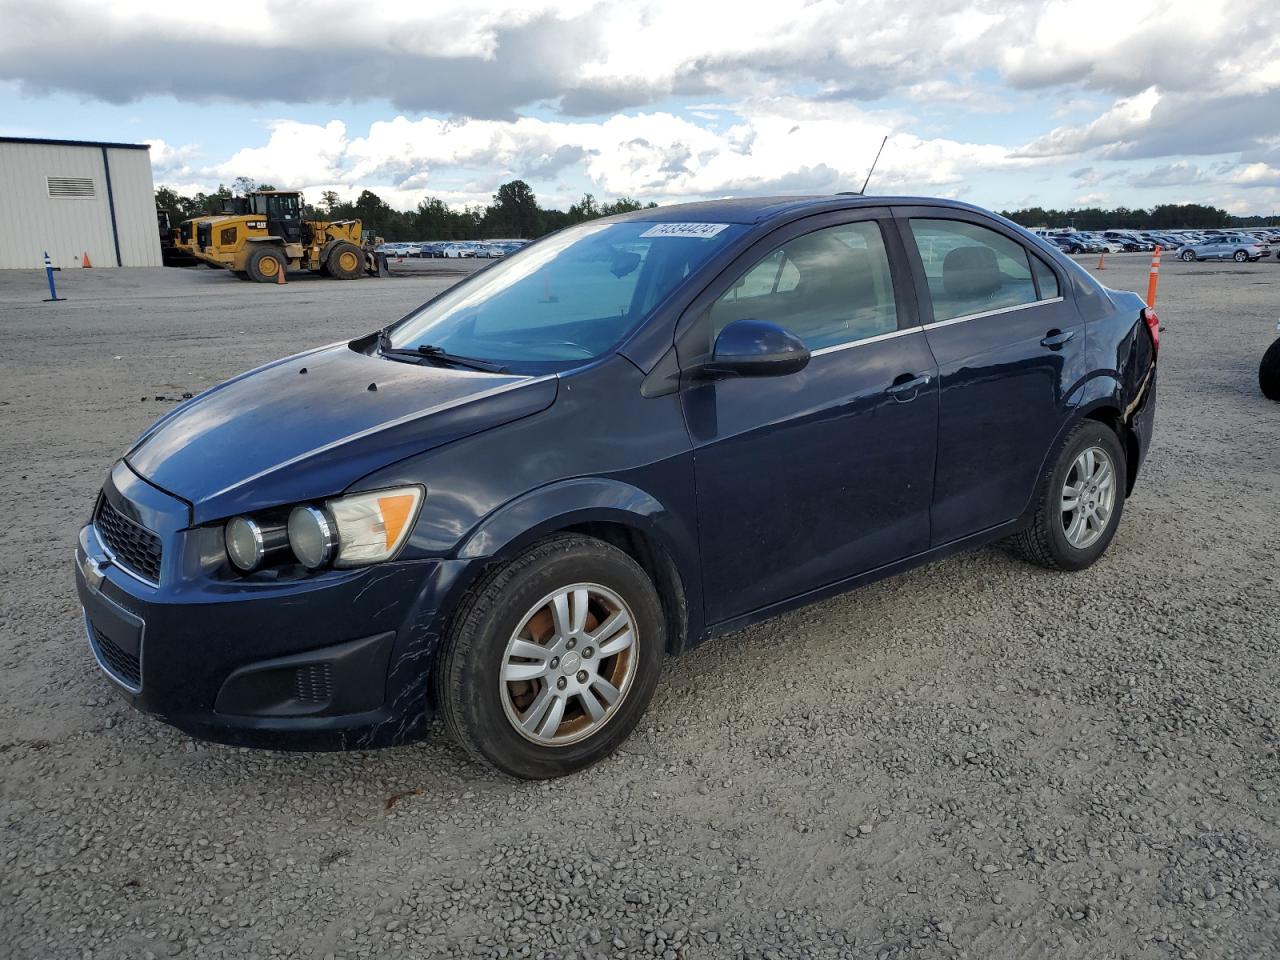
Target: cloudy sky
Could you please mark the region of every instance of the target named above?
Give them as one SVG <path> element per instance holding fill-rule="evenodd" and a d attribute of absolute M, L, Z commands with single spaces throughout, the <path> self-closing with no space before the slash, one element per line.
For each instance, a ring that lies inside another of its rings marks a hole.
<path fill-rule="evenodd" d="M 531 183 L 544 205 L 565 205 L 585 192 L 663 202 L 730 195 L 857 190 L 884 135 L 890 137 L 869 191 L 953 196 L 995 208 L 1208 202 L 1241 214 L 1280 211 L 1280 0 L 1047 0 L 895 0 L 891 1 L 544 0 L 424 3 L 226 0 L 211 4 L 0 0 L 0 134 L 151 142 L 156 181 L 190 192 L 244 175 L 318 196 L 326 188 L 348 195 L 368 187 L 402 209 L 431 194 L 454 204 L 485 202 L 499 183 L 519 176 Z"/>

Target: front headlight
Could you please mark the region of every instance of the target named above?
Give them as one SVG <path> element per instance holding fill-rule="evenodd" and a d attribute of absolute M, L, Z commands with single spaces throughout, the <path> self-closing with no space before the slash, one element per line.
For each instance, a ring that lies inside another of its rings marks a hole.
<path fill-rule="evenodd" d="M 312 571 L 328 567 L 349 568 L 385 561 L 396 555 L 408 537 L 419 511 L 425 490 L 418 485 L 342 496 L 319 504 L 308 503 L 295 506 L 286 516 L 282 509 L 267 511 L 256 517 L 234 516 L 226 525 L 223 532 L 228 557 L 239 572 L 249 574 L 263 567 L 287 565 L 293 560 Z"/>
<path fill-rule="evenodd" d="M 224 536 L 227 554 L 235 566 L 243 572 L 250 572 L 260 564 L 265 555 L 265 545 L 260 525 L 248 518 L 239 516 L 234 518 L 226 525 Z"/>
<path fill-rule="evenodd" d="M 338 567 L 352 567 L 383 561 L 395 555 L 407 537 L 419 510 L 423 494 L 422 487 L 410 486 L 401 488 L 356 494 L 328 501 L 325 505 L 327 514 L 333 518 L 336 529 L 336 557 L 334 565 Z"/>
<path fill-rule="evenodd" d="M 331 519 L 326 512 L 316 507 L 308 505 L 295 507 L 290 515 L 287 527 L 290 546 L 296 558 L 308 569 L 315 570 L 326 566 L 332 558 L 336 544 L 336 536 Z"/>

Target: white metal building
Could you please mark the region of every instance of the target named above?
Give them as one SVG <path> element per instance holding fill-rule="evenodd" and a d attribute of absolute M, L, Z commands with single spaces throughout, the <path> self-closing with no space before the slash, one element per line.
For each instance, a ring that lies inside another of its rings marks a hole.
<path fill-rule="evenodd" d="M 43 254 L 47 250 L 54 265 L 65 269 L 82 267 L 81 258 L 87 253 L 92 268 L 161 266 L 161 258 L 148 145 L 0 137 L 0 269 L 35 269 L 43 266 Z"/>

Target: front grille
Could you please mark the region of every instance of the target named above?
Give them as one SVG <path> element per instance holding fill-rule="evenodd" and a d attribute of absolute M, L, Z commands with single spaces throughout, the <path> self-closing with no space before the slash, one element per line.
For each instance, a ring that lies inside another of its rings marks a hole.
<path fill-rule="evenodd" d="M 331 698 L 332 688 L 332 669 L 330 663 L 325 662 L 297 668 L 295 677 L 296 699 L 303 703 L 325 703 Z"/>
<path fill-rule="evenodd" d="M 162 557 L 162 544 L 159 537 L 122 514 L 103 496 L 94 520 L 95 529 L 119 565 L 155 584 L 159 583 Z"/>
<path fill-rule="evenodd" d="M 90 622 L 89 630 L 94 652 L 102 666 L 110 673 L 129 687 L 140 689 L 141 683 L 140 660 L 120 648 Z"/>

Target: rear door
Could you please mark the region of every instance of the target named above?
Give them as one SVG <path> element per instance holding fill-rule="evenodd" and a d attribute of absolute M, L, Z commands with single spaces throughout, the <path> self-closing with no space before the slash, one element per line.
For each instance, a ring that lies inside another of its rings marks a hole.
<path fill-rule="evenodd" d="M 1066 398 L 1082 373 L 1085 331 L 1073 301 L 1060 294 L 1069 287 L 1059 268 L 1027 247 L 1016 232 L 982 215 L 946 207 L 894 208 L 914 271 L 926 337 L 940 370 L 938 459 L 932 510 L 932 544 L 941 545 L 1018 518 L 1029 502 L 1043 463 L 1068 414 Z"/>
<path fill-rule="evenodd" d="M 738 319 L 773 321 L 803 339 L 813 355 L 804 370 L 785 376 L 685 381 L 681 397 L 693 445 L 707 621 L 714 624 L 768 606 L 927 549 L 937 427 L 937 371 L 920 327 L 901 243 L 885 208 L 811 217 L 778 229 L 744 253 L 685 313 L 676 339 L 681 368 L 690 371 L 708 356 L 719 330 Z"/>

